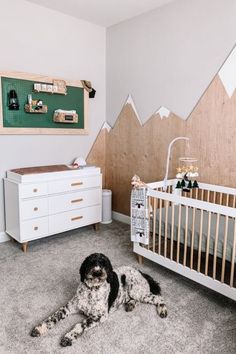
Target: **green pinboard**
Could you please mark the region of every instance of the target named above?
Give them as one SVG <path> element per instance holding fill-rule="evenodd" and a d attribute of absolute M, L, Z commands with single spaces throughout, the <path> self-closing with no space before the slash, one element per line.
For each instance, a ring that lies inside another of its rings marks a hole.
<path fill-rule="evenodd" d="M 67 95 L 45 93 L 41 92 L 37 93 L 33 92 L 33 85 L 36 81 L 27 80 L 4 77 L 1 77 L 2 93 L 2 103 L 3 123 L 3 127 L 14 128 L 53 128 L 64 129 L 68 128 L 71 129 L 84 129 L 84 89 L 79 87 L 67 86 Z M 75 110 L 78 115 L 78 123 L 57 123 L 53 121 L 53 114 L 56 109 L 71 110 Z M 48 113 L 25 113 L 24 107 L 28 100 L 28 94 L 31 94 L 33 100 L 41 99 L 44 105 L 48 106 Z M 18 111 L 11 111 L 8 107 L 8 98 L 10 89 L 16 91 L 20 106 Z"/>

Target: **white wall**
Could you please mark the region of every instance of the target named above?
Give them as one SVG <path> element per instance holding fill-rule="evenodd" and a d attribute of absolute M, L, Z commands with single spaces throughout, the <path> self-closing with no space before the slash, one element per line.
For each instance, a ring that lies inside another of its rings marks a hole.
<path fill-rule="evenodd" d="M 235 44 L 236 23 L 235 19 L 236 7 L 236 0 L 177 0 L 167 5 L 135 18 L 110 27 L 107 32 L 107 121 L 113 125 L 128 95 L 131 94 L 141 119 L 144 123 L 160 106 L 164 106 L 184 119 L 186 119 L 232 49 Z"/>
<path fill-rule="evenodd" d="M 86 157 L 105 119 L 105 53 L 106 33 L 104 28 L 39 6 L 22 0 L 0 0 L 0 71 L 9 70 L 15 70 L 32 73 L 37 73 L 52 76 L 58 76 L 70 79 L 84 79 L 91 80 L 97 92 L 95 99 L 89 100 L 89 136 L 47 136 L 43 135 L 33 136 L 20 135 L 16 136 L 0 135 L 0 179 L 5 176 L 5 171 L 12 168 L 18 167 L 71 162 L 74 157 L 79 156 Z M 1 183 L 0 188 L 0 232 L 4 230 L 3 187 Z"/>

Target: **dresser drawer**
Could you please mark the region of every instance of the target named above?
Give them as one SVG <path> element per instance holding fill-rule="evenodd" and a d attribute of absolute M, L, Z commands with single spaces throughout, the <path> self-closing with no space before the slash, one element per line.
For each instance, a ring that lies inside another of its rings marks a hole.
<path fill-rule="evenodd" d="M 53 182 L 49 182 L 49 192 L 50 194 L 63 192 L 79 190 L 95 187 L 101 187 L 101 175 L 94 175 L 96 176 L 82 177 L 72 178 L 54 181 Z"/>
<path fill-rule="evenodd" d="M 74 192 L 61 195 L 54 196 L 50 196 L 49 199 L 49 214 L 54 214 L 66 211 L 82 208 L 95 205 L 101 204 L 101 190 L 100 188 L 96 188 L 94 189 L 81 191 L 79 192 Z"/>
<path fill-rule="evenodd" d="M 54 215 L 49 216 L 49 233 L 52 234 L 61 232 L 72 229 L 77 228 L 91 224 L 96 223 L 101 221 L 101 206 L 91 206 L 93 207 L 89 207 L 75 210 Z"/>
<path fill-rule="evenodd" d="M 34 183 L 30 184 L 23 184 L 19 185 L 19 194 L 20 198 L 26 198 L 35 197 L 43 195 L 47 195 L 48 191 L 48 188 L 46 183 Z"/>
<path fill-rule="evenodd" d="M 48 217 L 43 217 L 41 218 L 34 219 L 32 220 L 22 221 L 20 227 L 20 235 L 21 241 L 28 240 L 26 241 L 36 239 L 47 236 L 48 234 Z"/>
<path fill-rule="evenodd" d="M 20 214 L 21 220 L 24 220 L 36 218 L 48 215 L 48 199 L 46 198 L 34 198 L 36 199 L 22 200 L 21 199 L 20 206 Z"/>

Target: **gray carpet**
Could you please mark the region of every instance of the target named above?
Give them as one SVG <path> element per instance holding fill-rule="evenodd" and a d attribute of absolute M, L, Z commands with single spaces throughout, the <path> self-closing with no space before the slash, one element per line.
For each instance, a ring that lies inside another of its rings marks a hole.
<path fill-rule="evenodd" d="M 9 242 L 0 245 L 0 353 L 31 353 L 51 353 L 116 354 L 127 353 L 131 354 L 150 353 L 236 353 L 236 304 L 229 300 L 163 268 L 146 260 L 141 268 L 159 280 L 163 291 L 163 295 L 168 306 L 169 315 L 166 319 L 162 319 L 157 316 L 155 307 L 148 305 L 139 305 L 132 313 L 126 313 L 122 308 L 110 316 L 109 320 L 100 326 L 89 331 L 79 338 L 73 347 L 61 348 L 59 344 L 61 336 L 73 326 L 79 319 L 79 315 L 74 315 L 59 324 L 47 336 L 40 338 L 33 338 L 29 336 L 32 327 L 49 314 L 67 301 L 74 294 L 79 278 L 79 268 L 84 257 L 93 252 L 102 252 L 109 256 L 114 266 L 127 265 L 137 265 L 136 258 L 132 251 L 129 239 L 129 226 L 116 222 L 106 226 L 102 224 L 99 232 L 94 233 L 92 226 L 30 243 L 29 253 L 23 254 L 16 243 Z"/>

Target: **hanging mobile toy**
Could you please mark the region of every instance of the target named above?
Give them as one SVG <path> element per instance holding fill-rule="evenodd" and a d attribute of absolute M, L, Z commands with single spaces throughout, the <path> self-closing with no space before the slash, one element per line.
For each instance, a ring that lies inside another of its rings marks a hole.
<path fill-rule="evenodd" d="M 178 189 L 182 188 L 183 191 L 188 192 L 192 189 L 195 188 L 199 188 L 196 178 L 199 176 L 197 163 L 198 159 L 191 157 L 180 157 L 179 160 L 179 165 L 176 170 L 177 170 L 176 178 L 178 179 L 176 186 L 177 190 Z"/>

